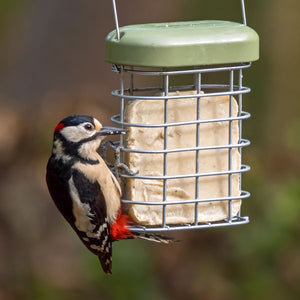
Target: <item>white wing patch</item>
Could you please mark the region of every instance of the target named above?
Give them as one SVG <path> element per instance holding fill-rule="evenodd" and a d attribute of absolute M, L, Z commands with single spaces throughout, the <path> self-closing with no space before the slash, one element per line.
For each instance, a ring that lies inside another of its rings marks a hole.
<path fill-rule="evenodd" d="M 84 241 L 89 241 L 88 237 L 89 238 L 93 238 L 100 239 L 100 237 L 102 233 L 106 228 L 107 230 L 107 223 L 103 223 L 96 232 L 93 232 L 96 226 L 90 222 L 95 215 L 91 212 L 90 206 L 86 203 L 82 203 L 80 199 L 78 191 L 74 183 L 73 178 L 72 176 L 69 181 L 70 193 L 73 203 L 73 214 L 75 218 L 75 225 L 78 229 L 79 230 L 85 233 L 88 238 L 83 238 Z M 105 222 L 107 222 L 107 218 L 105 218 Z"/>
<path fill-rule="evenodd" d="M 78 229 L 79 230 L 84 232 L 87 233 L 92 233 L 95 227 L 96 226 L 91 223 L 91 218 L 95 215 L 91 213 L 89 205 L 80 201 L 80 199 L 78 191 L 74 183 L 73 178 L 72 176 L 69 181 L 70 194 L 73 201 L 73 214 L 75 217 L 75 224 Z M 86 235 L 89 236 L 88 234 Z"/>

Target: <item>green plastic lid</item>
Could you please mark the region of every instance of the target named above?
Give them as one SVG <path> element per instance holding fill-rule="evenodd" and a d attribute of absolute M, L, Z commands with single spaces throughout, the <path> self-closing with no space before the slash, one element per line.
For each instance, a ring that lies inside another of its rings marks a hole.
<path fill-rule="evenodd" d="M 109 63 L 132 66 L 159 67 L 180 67 L 185 66 L 248 62 L 257 60 L 259 57 L 259 38 L 256 32 L 249 27 L 239 23 L 223 21 L 208 20 L 210 21 L 198 21 L 140 24 L 120 27 L 120 40 L 117 39 L 116 30 L 109 33 L 106 38 L 105 47 L 105 60 Z"/>

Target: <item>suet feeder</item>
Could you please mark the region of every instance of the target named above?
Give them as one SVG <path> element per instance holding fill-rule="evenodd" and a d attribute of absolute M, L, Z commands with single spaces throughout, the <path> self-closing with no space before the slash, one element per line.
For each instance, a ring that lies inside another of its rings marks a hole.
<path fill-rule="evenodd" d="M 242 23 L 212 20 L 141 24 L 119 27 L 116 5 L 114 0 L 113 5 L 116 28 L 107 35 L 105 46 L 105 60 L 113 65 L 113 70 L 120 76 L 120 88 L 112 91 L 112 95 L 120 101 L 120 113 L 111 117 L 113 122 L 129 130 L 128 134 L 121 138 L 119 145 L 121 162 L 126 164 L 134 173 L 121 172 L 120 177 L 125 186 L 122 202 L 137 225 L 131 230 L 157 232 L 174 230 L 193 229 L 244 224 L 249 222 L 248 216 L 242 216 L 241 209 L 242 201 L 250 196 L 250 193 L 242 189 L 242 174 L 251 168 L 242 163 L 242 149 L 251 143 L 242 136 L 242 121 L 251 115 L 242 109 L 243 95 L 250 92 L 250 88 L 243 86 L 243 70 L 250 67 L 252 61 L 258 60 L 259 54 L 259 39 L 257 33 L 246 25 L 244 0 L 241 0 L 242 16 Z"/>

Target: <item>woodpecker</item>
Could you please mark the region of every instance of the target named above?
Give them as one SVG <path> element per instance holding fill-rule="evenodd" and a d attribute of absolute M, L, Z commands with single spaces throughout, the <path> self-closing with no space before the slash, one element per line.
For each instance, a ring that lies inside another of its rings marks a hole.
<path fill-rule="evenodd" d="M 120 197 L 121 197 L 121 189 L 118 181 L 97 151 L 103 139 L 108 135 L 125 134 L 127 130 L 111 127 L 105 127 L 95 118 L 84 115 L 73 115 L 62 119 L 54 129 L 54 133 L 52 153 L 48 161 L 46 177 L 49 192 L 58 209 L 77 234 L 85 246 L 98 257 L 104 272 L 108 274 L 112 272 L 112 242 L 117 240 L 134 238 L 138 237 L 158 242 L 168 243 L 174 239 L 151 234 L 131 233 L 129 226 L 132 222 L 129 216 L 122 212 Z"/>

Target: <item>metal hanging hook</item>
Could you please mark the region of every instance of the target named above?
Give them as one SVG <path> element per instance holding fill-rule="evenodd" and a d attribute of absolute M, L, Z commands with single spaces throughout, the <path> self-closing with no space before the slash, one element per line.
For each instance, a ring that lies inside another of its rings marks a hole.
<path fill-rule="evenodd" d="M 117 39 L 120 40 L 120 33 L 118 19 L 116 4 L 115 0 L 112 0 L 113 7 L 114 17 L 116 29 Z"/>
<path fill-rule="evenodd" d="M 116 1 L 114 0 L 112 0 L 113 9 L 115 24 L 116 30 L 117 40 L 120 40 L 120 32 L 118 18 L 116 3 Z M 243 23 L 246 27 L 247 24 L 246 15 L 245 5 L 244 0 L 241 0 L 241 5 L 242 19 Z"/>
<path fill-rule="evenodd" d="M 243 23 L 246 27 L 247 23 L 246 18 L 246 14 L 244 0 L 241 0 L 241 4 L 242 16 Z"/>

